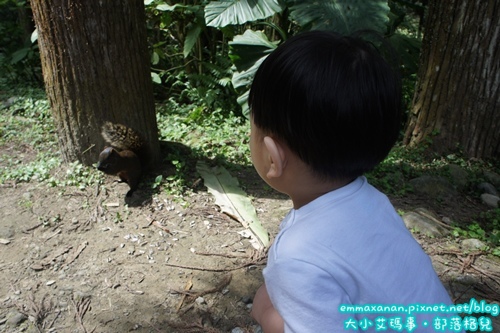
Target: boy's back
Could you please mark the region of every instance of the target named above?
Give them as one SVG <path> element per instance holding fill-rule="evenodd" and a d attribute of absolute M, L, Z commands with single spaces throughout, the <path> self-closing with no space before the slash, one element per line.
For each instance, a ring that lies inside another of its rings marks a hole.
<path fill-rule="evenodd" d="M 360 177 L 348 185 L 322 196 L 297 210 L 292 210 L 282 223 L 280 231 L 269 253 L 268 265 L 263 272 L 269 294 L 279 312 L 285 319 L 285 327 L 292 327 L 294 332 L 317 332 L 342 331 L 347 318 L 363 319 L 383 316 L 388 320 L 399 313 L 345 314 L 339 313 L 339 305 L 394 304 L 402 305 L 417 304 L 451 304 L 450 299 L 434 271 L 430 260 L 408 231 L 386 196 L 367 183 L 366 178 Z M 426 322 L 431 326 L 434 315 L 426 316 L 416 315 L 417 324 L 420 329 Z M 301 299 L 308 302 L 306 306 L 300 306 Z"/>

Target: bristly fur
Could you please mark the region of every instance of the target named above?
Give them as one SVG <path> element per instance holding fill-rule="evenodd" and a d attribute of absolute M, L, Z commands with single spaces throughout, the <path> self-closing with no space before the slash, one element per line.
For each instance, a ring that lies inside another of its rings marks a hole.
<path fill-rule="evenodd" d="M 114 124 L 110 122 L 105 122 L 102 128 L 101 134 L 104 139 L 111 145 L 115 148 L 122 150 L 131 150 L 136 153 L 140 153 L 144 149 L 145 141 L 141 135 L 134 130 L 124 125 L 120 124 Z"/>
<path fill-rule="evenodd" d="M 106 122 L 102 127 L 102 137 L 113 147 L 107 147 L 101 152 L 97 166 L 99 170 L 107 174 L 113 175 L 117 175 L 122 181 L 127 182 L 130 187 L 130 191 L 126 194 L 129 198 L 137 188 L 142 174 L 148 163 L 148 146 L 146 142 L 139 133 L 121 124 L 114 124 L 110 122 Z"/>

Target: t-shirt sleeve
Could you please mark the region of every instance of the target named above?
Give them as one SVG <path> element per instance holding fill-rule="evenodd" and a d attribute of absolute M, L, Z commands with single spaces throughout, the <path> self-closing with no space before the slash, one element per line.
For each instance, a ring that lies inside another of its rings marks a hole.
<path fill-rule="evenodd" d="M 344 332 L 344 326 L 345 315 L 341 315 L 338 310 L 340 304 L 350 304 L 350 300 L 343 289 L 331 274 L 310 263 L 292 259 L 282 260 L 277 259 L 272 266 L 264 269 L 264 276 L 268 293 L 273 304 L 284 320 L 285 324 L 285 333 L 294 332 L 306 333 L 311 332 Z"/>

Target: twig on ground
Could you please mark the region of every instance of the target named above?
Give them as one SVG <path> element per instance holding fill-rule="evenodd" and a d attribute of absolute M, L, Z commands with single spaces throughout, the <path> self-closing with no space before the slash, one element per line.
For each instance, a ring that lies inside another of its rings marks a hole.
<path fill-rule="evenodd" d="M 164 226 L 158 221 L 152 218 L 151 217 L 144 214 L 145 218 L 147 219 L 149 223 L 145 226 L 142 228 L 146 228 L 152 225 L 153 225 L 159 228 L 169 234 L 172 234 L 170 230 L 166 227 Z"/>
<path fill-rule="evenodd" d="M 23 233 L 30 233 L 28 232 L 32 231 L 37 228 L 44 225 L 44 222 L 40 222 L 42 223 L 39 223 L 34 226 L 27 229 L 23 230 Z"/>
<path fill-rule="evenodd" d="M 51 299 L 47 299 L 47 295 L 43 296 L 40 302 L 37 302 L 34 295 L 32 293 L 28 295 L 28 298 L 24 304 L 20 304 L 16 303 L 17 310 L 22 313 L 33 318 L 35 326 L 40 333 L 45 331 L 45 320 L 54 307 L 53 303 Z M 54 318 L 51 325 L 52 325 L 55 320 Z"/>
<path fill-rule="evenodd" d="M 247 262 L 247 263 L 231 268 L 215 268 L 201 267 L 185 265 L 180 265 L 168 263 L 162 264 L 164 265 L 176 268 L 195 270 L 201 271 L 222 272 L 228 272 L 237 270 L 243 268 L 256 265 L 263 264 L 265 263 L 263 263 Z"/>
<path fill-rule="evenodd" d="M 47 330 L 50 330 L 53 326 L 56 320 L 57 320 L 61 313 L 61 311 L 56 311 L 56 315 L 49 325 L 48 324 Z"/>
<path fill-rule="evenodd" d="M 247 259 L 249 258 L 248 255 L 238 255 L 230 254 L 214 253 L 200 252 L 196 251 L 195 254 L 203 256 L 216 256 L 228 258 L 232 258 L 239 259 L 237 258 Z"/>
<path fill-rule="evenodd" d="M 209 294 L 217 292 L 221 292 L 224 288 L 228 286 L 232 279 L 232 274 L 228 272 L 223 278 L 215 287 L 210 289 L 197 292 L 193 292 L 189 294 L 189 299 L 193 300 L 199 297 Z"/>
<path fill-rule="evenodd" d="M 176 310 L 178 313 L 183 304 L 187 296 L 186 292 L 189 292 L 193 285 L 192 281 L 192 277 L 190 277 L 183 290 L 184 292 L 179 303 L 176 308 Z"/>
<path fill-rule="evenodd" d="M 57 229 L 54 233 L 48 236 L 44 239 L 44 242 L 48 242 L 47 241 L 61 233 L 62 231 L 61 229 Z"/>
<path fill-rule="evenodd" d="M 185 301 L 191 302 L 200 297 L 213 293 L 217 292 L 221 292 L 231 282 L 232 278 L 232 274 L 228 272 L 222 279 L 215 287 L 210 289 L 198 291 L 190 291 L 192 287 L 192 281 L 190 278 L 183 291 L 175 290 L 171 290 L 177 293 L 182 294 L 182 298 L 176 309 L 178 313 L 183 305 Z M 181 315 L 187 312 L 191 307 L 192 309 L 192 304 L 191 304 L 181 312 Z"/>
<path fill-rule="evenodd" d="M 177 268 L 196 270 L 202 271 L 221 272 L 228 272 L 251 266 L 261 265 L 265 264 L 267 260 L 267 256 L 266 252 L 258 251 L 254 251 L 251 255 L 248 262 L 239 265 L 234 267 L 228 268 L 214 268 L 191 266 L 185 265 L 181 265 L 169 263 L 165 263 L 164 265 Z M 226 254 L 222 254 L 204 253 L 194 252 L 197 254 L 207 256 L 211 255 L 214 256 L 219 256 L 231 258 L 242 258 L 239 256 L 235 256 L 231 257 L 231 255 Z"/>
<path fill-rule="evenodd" d="M 88 244 L 87 240 L 86 242 L 85 240 L 76 250 L 69 254 L 65 261 L 64 265 L 66 266 L 72 263 L 80 254 L 86 247 Z"/>
<path fill-rule="evenodd" d="M 30 268 L 34 270 L 42 270 L 46 268 L 52 264 L 57 258 L 70 251 L 73 247 L 71 246 L 65 246 L 51 256 L 50 256 L 39 261 L 39 262 L 40 263 L 31 265 Z"/>
<path fill-rule="evenodd" d="M 72 297 L 72 302 L 75 309 L 75 315 L 74 317 L 76 321 L 77 321 L 84 333 L 88 332 L 84 325 L 83 320 L 84 317 L 87 311 L 90 309 L 91 299 L 90 297 L 79 297 L 76 301 Z M 91 331 L 92 333 L 95 329 Z"/>

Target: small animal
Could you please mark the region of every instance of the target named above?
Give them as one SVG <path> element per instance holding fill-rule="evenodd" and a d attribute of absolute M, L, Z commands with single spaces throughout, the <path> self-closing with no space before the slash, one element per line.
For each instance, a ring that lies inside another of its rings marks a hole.
<path fill-rule="evenodd" d="M 100 154 L 97 169 L 109 175 L 117 175 L 121 181 L 125 182 L 129 185 L 130 189 L 125 196 L 130 197 L 137 188 L 141 177 L 147 164 L 148 158 L 148 144 L 138 132 L 122 124 L 115 124 L 107 121 L 102 127 L 101 133 L 106 142 L 110 143 L 110 147 L 106 147 Z"/>

